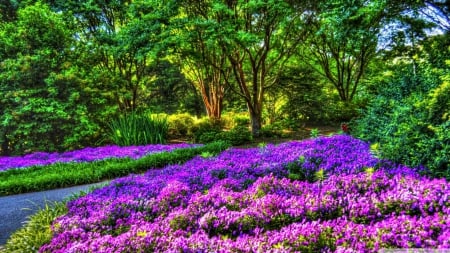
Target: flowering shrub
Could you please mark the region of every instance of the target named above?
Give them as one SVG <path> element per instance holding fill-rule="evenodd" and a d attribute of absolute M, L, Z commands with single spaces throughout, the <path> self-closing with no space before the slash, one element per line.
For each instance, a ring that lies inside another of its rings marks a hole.
<path fill-rule="evenodd" d="M 135 159 L 142 157 L 151 153 L 170 151 L 175 149 L 191 147 L 193 145 L 187 144 L 159 145 L 130 146 L 126 147 L 121 147 L 114 145 L 92 148 L 90 147 L 79 150 L 70 151 L 63 153 L 53 153 L 37 152 L 23 156 L 17 157 L 0 157 L 0 171 L 1 171 L 13 168 L 19 168 L 40 165 L 46 165 L 55 163 L 80 162 L 88 162 L 110 158 L 119 158 L 128 157 Z"/>
<path fill-rule="evenodd" d="M 292 142 L 249 149 L 229 149 L 216 157 L 197 157 L 183 165 L 172 165 L 160 170 L 152 170 L 143 175 L 133 175 L 115 180 L 110 185 L 68 203 L 68 213 L 58 218 L 52 225 L 54 236 L 49 243 L 41 247 L 40 252 L 297 252 L 376 252 L 382 248 L 450 248 L 450 184 L 443 179 L 430 179 L 420 176 L 416 170 L 378 160 L 370 155 L 368 144 L 344 135 L 321 137 L 301 142 Z M 298 162 L 299 157 L 304 157 L 303 167 L 315 174 L 319 171 L 327 176 L 318 181 L 294 180 L 289 178 L 288 165 Z"/>

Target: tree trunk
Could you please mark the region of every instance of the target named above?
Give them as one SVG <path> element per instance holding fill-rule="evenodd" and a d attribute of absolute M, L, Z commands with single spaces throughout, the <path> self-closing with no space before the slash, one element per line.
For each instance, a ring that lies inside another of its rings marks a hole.
<path fill-rule="evenodd" d="M 251 128 L 252 136 L 255 137 L 259 137 L 260 135 L 262 124 L 262 117 L 261 112 L 258 112 L 254 110 L 249 110 L 251 123 Z"/>
<path fill-rule="evenodd" d="M 1 146 L 0 154 L 3 156 L 8 156 L 10 154 L 9 151 L 9 141 L 6 135 L 6 130 L 3 134 L 2 132 L 3 136 Z"/>
<path fill-rule="evenodd" d="M 213 120 L 220 120 L 222 111 L 223 100 L 224 94 L 224 89 L 222 85 L 215 83 L 210 83 L 210 84 L 206 86 L 203 81 L 200 81 L 199 84 L 201 94 L 203 102 L 205 106 L 208 117 Z"/>

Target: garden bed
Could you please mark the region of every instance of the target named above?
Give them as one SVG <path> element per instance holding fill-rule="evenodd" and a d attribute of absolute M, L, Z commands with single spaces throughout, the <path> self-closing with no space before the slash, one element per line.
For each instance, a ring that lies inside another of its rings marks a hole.
<path fill-rule="evenodd" d="M 133 175 L 112 181 L 110 185 L 68 203 L 68 213 L 55 220 L 52 227 L 53 239 L 41 248 L 40 252 L 267 252 L 376 252 L 382 248 L 450 248 L 450 183 L 443 179 L 431 179 L 420 175 L 421 171 L 379 160 L 371 155 L 368 144 L 346 135 L 337 135 L 298 142 L 290 142 L 277 145 L 263 145 L 257 148 L 243 149 L 228 149 L 216 157 L 198 156 L 182 165 L 171 165 L 159 170 L 151 170 L 143 175 Z"/>

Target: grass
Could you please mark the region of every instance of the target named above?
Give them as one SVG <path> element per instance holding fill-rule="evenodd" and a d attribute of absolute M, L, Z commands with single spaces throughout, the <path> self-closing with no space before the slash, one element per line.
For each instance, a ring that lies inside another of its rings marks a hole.
<path fill-rule="evenodd" d="M 33 253 L 38 251 L 40 246 L 50 241 L 52 237 L 51 225 L 55 218 L 64 214 L 67 213 L 66 202 L 55 202 L 53 203 L 46 203 L 45 207 L 41 209 L 35 214 L 29 217 L 24 226 L 13 234 L 7 242 L 4 249 L 0 249 L 0 252 L 10 252 Z"/>
<path fill-rule="evenodd" d="M 110 179 L 127 175 L 133 173 L 141 173 L 153 168 L 160 168 L 170 164 L 182 163 L 192 158 L 205 152 L 216 154 L 226 149 L 228 145 L 222 142 L 216 142 L 204 146 L 184 149 L 179 149 L 169 152 L 164 152 L 151 154 L 135 160 L 128 158 L 115 158 L 87 163 L 59 163 L 43 166 L 37 166 L 21 169 L 13 169 L 0 172 L 0 196 L 47 190 L 77 185 L 95 183 Z"/>
<path fill-rule="evenodd" d="M 12 234 L 3 248 L 0 245 L 0 253 L 11 253 L 15 252 L 26 253 L 36 253 L 42 245 L 49 242 L 53 235 L 51 229 L 51 225 L 56 218 L 67 213 L 68 210 L 66 204 L 67 202 L 83 196 L 97 188 L 101 188 L 103 186 L 101 185 L 91 187 L 88 191 L 81 191 L 77 194 L 73 194 L 64 201 L 58 202 L 46 203 L 44 207 L 28 218 L 23 227 Z"/>

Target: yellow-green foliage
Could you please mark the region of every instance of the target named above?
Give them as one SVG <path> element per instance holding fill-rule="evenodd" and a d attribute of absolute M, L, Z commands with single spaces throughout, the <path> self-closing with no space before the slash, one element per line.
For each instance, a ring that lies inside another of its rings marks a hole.
<path fill-rule="evenodd" d="M 193 134 L 194 127 L 197 120 L 196 118 L 187 113 L 182 113 L 184 114 L 175 114 L 168 116 L 169 132 L 169 136 L 172 138 L 187 137 L 191 137 Z"/>
<path fill-rule="evenodd" d="M 225 129 L 232 129 L 235 125 L 234 118 L 236 114 L 237 113 L 231 112 L 226 112 L 228 113 L 223 113 L 221 117 L 221 123 Z"/>
<path fill-rule="evenodd" d="M 243 113 L 238 113 L 234 114 L 233 118 L 234 126 L 234 127 L 241 126 L 249 126 L 250 124 L 250 118 L 247 112 Z"/>
<path fill-rule="evenodd" d="M 443 78 L 444 82 L 439 86 L 435 89 L 430 92 L 428 100 L 423 101 L 424 105 L 428 111 L 429 119 L 437 119 L 443 122 L 450 120 L 450 73 Z"/>

